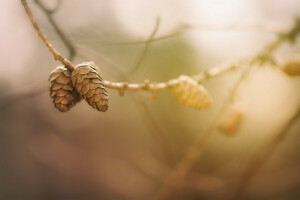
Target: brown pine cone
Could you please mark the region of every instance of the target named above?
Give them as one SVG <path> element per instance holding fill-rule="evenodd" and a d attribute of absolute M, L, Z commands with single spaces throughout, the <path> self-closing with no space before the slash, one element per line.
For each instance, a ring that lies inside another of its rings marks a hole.
<path fill-rule="evenodd" d="M 96 68 L 92 62 L 87 62 L 89 63 L 84 63 L 77 65 L 77 66 L 72 73 L 71 80 L 72 78 L 72 83 L 78 94 L 88 102 L 88 104 L 99 111 L 101 111 L 105 112 L 109 107 L 109 97 L 105 87 L 102 81 L 102 79 L 96 69 Z"/>
<path fill-rule="evenodd" d="M 290 61 L 285 63 L 281 69 L 288 75 L 291 76 L 300 76 L 300 59 L 299 57 L 297 58 L 291 59 Z"/>
<path fill-rule="evenodd" d="M 210 107 L 212 103 L 212 98 L 208 92 L 203 86 L 198 84 L 195 80 L 190 77 L 186 76 L 180 76 L 177 81 L 179 82 L 172 86 L 171 92 L 173 97 L 180 103 L 188 107 L 191 107 L 197 109 L 204 109 Z"/>
<path fill-rule="evenodd" d="M 59 111 L 64 112 L 69 111 L 71 107 L 75 105 L 76 103 L 80 101 L 80 98 L 78 94 L 73 87 L 71 81 L 71 72 L 68 70 L 63 66 L 57 66 L 51 73 L 49 78 L 50 84 L 50 95 L 52 99 L 53 97 L 53 102 L 55 106 Z"/>

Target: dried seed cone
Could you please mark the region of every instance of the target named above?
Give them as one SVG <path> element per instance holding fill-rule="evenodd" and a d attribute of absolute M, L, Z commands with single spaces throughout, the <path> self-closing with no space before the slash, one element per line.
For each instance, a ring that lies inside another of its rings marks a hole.
<path fill-rule="evenodd" d="M 74 89 L 71 82 L 71 72 L 68 70 L 63 66 L 57 66 L 51 73 L 49 78 L 50 84 L 50 95 L 56 108 L 60 111 L 63 112 L 69 111 L 71 107 L 75 105 L 76 103 L 80 101 L 80 97 Z"/>
<path fill-rule="evenodd" d="M 171 90 L 172 96 L 180 103 L 188 107 L 194 108 L 197 109 L 204 109 L 210 107 L 212 103 L 212 98 L 208 92 L 203 86 L 198 84 L 195 80 L 190 77 L 186 76 L 180 76 L 178 80 L 177 79 L 178 83 L 174 84 Z"/>
<path fill-rule="evenodd" d="M 240 126 L 241 126 L 243 115 L 240 111 L 234 108 L 231 108 L 226 111 L 225 111 L 219 120 L 217 126 L 218 130 L 223 133 L 229 136 L 232 136 L 236 134 Z"/>
<path fill-rule="evenodd" d="M 84 63 L 77 65 L 77 66 L 72 73 L 71 80 L 72 78 L 72 83 L 78 94 L 88 102 L 88 104 L 99 111 L 101 111 L 105 112 L 109 107 L 109 97 L 105 87 L 102 81 L 102 79 L 93 64 L 94 63 L 88 62 L 90 63 Z"/>
<path fill-rule="evenodd" d="M 292 60 L 284 64 L 282 68 L 282 72 L 283 70 L 287 75 L 292 76 L 300 76 L 300 59 L 296 59 Z"/>

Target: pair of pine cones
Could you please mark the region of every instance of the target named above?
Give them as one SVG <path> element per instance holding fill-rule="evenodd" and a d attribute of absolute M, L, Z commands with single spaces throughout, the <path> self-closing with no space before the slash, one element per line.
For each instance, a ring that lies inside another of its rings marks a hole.
<path fill-rule="evenodd" d="M 99 111 L 105 112 L 109 107 L 109 97 L 102 79 L 99 73 L 98 67 L 92 62 L 87 62 L 77 65 L 76 67 L 72 72 L 63 66 L 58 66 L 51 72 L 49 80 L 50 82 L 50 95 L 56 108 L 60 111 L 63 112 L 69 111 L 72 107 L 82 99 L 86 100 L 88 104 Z M 180 76 L 172 86 L 171 91 L 173 97 L 180 103 L 185 106 L 197 109 L 204 109 L 210 107 L 212 103 L 212 99 L 207 90 L 190 77 L 186 76 Z"/>
<path fill-rule="evenodd" d="M 56 108 L 60 111 L 63 112 L 69 111 L 72 107 L 82 99 L 86 100 L 88 104 L 99 111 L 105 112 L 109 107 L 109 97 L 102 79 L 95 64 L 92 62 L 88 62 L 77 65 L 75 69 L 72 72 L 63 66 L 58 66 L 51 72 L 49 80 L 50 82 L 50 95 Z"/>

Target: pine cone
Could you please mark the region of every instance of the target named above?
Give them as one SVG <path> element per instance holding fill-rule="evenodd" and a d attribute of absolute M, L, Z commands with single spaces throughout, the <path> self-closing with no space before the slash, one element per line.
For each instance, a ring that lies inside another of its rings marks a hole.
<path fill-rule="evenodd" d="M 177 83 L 173 86 L 171 92 L 173 97 L 180 103 L 188 107 L 191 107 L 197 109 L 202 109 L 210 107 L 212 103 L 212 99 L 210 95 L 206 89 L 201 85 L 197 84 L 199 83 L 190 77 L 186 76 L 180 76 Z"/>
<path fill-rule="evenodd" d="M 229 109 L 225 111 L 219 120 L 217 124 L 217 126 L 218 130 L 227 135 L 232 136 L 236 134 L 241 125 L 243 118 L 243 114 L 238 110 L 234 108 L 229 108 Z"/>
<path fill-rule="evenodd" d="M 56 108 L 62 112 L 65 112 L 70 110 L 70 108 L 80 101 L 80 97 L 74 89 L 71 82 L 71 72 L 68 70 L 63 66 L 57 66 L 51 73 L 49 78 L 50 84 L 50 95 L 52 99 L 53 97 L 53 102 Z"/>
<path fill-rule="evenodd" d="M 282 69 L 287 75 L 292 76 L 300 76 L 300 58 L 296 58 L 298 59 L 294 59 L 288 62 L 283 65 Z"/>
<path fill-rule="evenodd" d="M 78 94 L 88 102 L 88 104 L 99 111 L 101 111 L 105 112 L 109 107 L 109 97 L 105 87 L 102 81 L 102 79 L 91 61 L 87 63 L 83 63 L 78 65 L 77 66 L 72 73 L 71 80 L 72 78 L 72 83 Z"/>

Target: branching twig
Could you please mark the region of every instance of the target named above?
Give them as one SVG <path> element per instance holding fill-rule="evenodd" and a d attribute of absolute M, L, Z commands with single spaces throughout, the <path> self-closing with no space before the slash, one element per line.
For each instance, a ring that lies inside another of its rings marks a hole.
<path fill-rule="evenodd" d="M 233 198 L 235 200 L 243 199 L 244 192 L 247 187 L 251 182 L 253 177 L 257 174 L 262 167 L 270 158 L 275 152 L 276 150 L 288 135 L 293 126 L 297 123 L 300 117 L 300 106 L 293 116 L 277 135 L 270 141 L 259 150 L 251 159 L 247 168 L 243 174 L 242 176 L 239 184 Z"/>
<path fill-rule="evenodd" d="M 258 31 L 275 34 L 281 32 L 282 28 L 277 27 L 273 26 L 265 26 L 265 24 L 270 24 L 268 23 L 263 24 L 261 23 L 247 24 L 243 26 L 239 23 L 236 23 L 224 26 L 204 25 L 198 25 L 182 24 L 177 27 L 174 31 L 165 35 L 153 38 L 150 41 L 149 39 L 145 40 L 126 42 L 102 42 L 99 44 L 104 45 L 140 45 L 148 43 L 152 43 L 157 42 L 163 40 L 170 39 L 183 33 L 190 30 L 201 31 L 249 31 L 253 30 Z"/>
<path fill-rule="evenodd" d="M 34 85 L 30 85 L 25 87 L 20 90 L 13 91 L 1 98 L 0 99 L 0 109 L 1 109 L 19 100 L 24 100 L 22 99 L 34 97 L 43 93 L 48 90 L 47 89 L 47 84 L 45 83 L 38 83 Z M 54 28 L 58 35 L 66 46 L 70 53 L 70 61 L 75 56 L 76 52 L 76 51 L 73 45 L 68 39 L 61 29 L 59 27 L 53 18 L 53 14 L 57 12 L 57 11 L 60 7 L 62 2 L 62 0 L 57 0 L 57 2 L 54 8 L 50 9 L 45 6 L 40 0 L 35 0 L 35 2 L 41 9 L 46 15 L 51 24 Z"/>
<path fill-rule="evenodd" d="M 50 23 L 55 30 L 58 35 L 61 39 L 62 41 L 65 45 L 69 52 L 69 60 L 72 61 L 76 54 L 76 50 L 71 42 L 64 33 L 61 29 L 57 24 L 53 17 L 53 14 L 60 8 L 62 1 L 63 0 L 58 0 L 57 4 L 56 4 L 55 8 L 51 9 L 47 8 L 41 1 L 42 0 L 35 0 L 35 2 L 46 15 Z"/>
<path fill-rule="evenodd" d="M 58 60 L 67 67 L 70 71 L 74 70 L 75 66 L 68 60 L 63 57 L 48 41 L 46 37 L 40 29 L 26 1 L 27 0 L 21 0 L 22 3 L 28 16 L 30 19 L 32 24 L 36 31 L 38 35 L 47 47 L 49 50 L 53 55 L 55 60 Z"/>
<path fill-rule="evenodd" d="M 50 51 L 54 56 L 56 58 L 68 67 L 68 69 L 72 71 L 75 67 L 70 61 L 64 58 L 57 52 L 47 40 L 43 33 L 42 32 L 39 28 L 35 20 L 31 11 L 26 2 L 26 0 L 21 0 L 25 8 L 26 12 L 39 35 L 40 37 L 44 42 Z M 167 149 L 169 145 L 165 137 L 161 134 L 157 133 L 157 135 L 155 132 L 155 139 L 160 139 L 162 143 L 162 149 L 166 155 L 167 157 L 168 155 L 171 160 L 171 156 Z M 116 83 L 108 81 L 103 82 L 105 83 L 108 88 L 117 89 L 127 89 L 125 83 Z M 149 86 L 148 82 L 143 83 L 145 84 L 128 84 L 129 88 L 129 89 L 133 90 L 137 89 L 141 90 L 142 89 L 147 90 L 149 89 L 148 84 Z M 159 21 L 157 21 L 157 23 L 155 31 L 153 31 L 152 37 L 154 36 L 159 26 Z M 170 85 L 166 83 L 162 85 Z M 153 88 L 157 88 L 155 84 Z M 122 77 L 126 78 L 123 74 Z M 151 123 L 153 123 L 153 119 L 151 118 L 152 119 Z M 46 11 L 49 12 L 51 11 Z"/>
<path fill-rule="evenodd" d="M 289 41 L 294 43 L 300 31 L 300 22 L 297 18 L 295 25 L 287 32 L 282 34 L 278 34 L 278 38 L 272 43 L 264 48 L 262 52 L 250 59 L 244 59 L 232 65 L 221 67 L 212 68 L 195 76 L 194 79 L 200 82 L 211 77 L 214 77 L 234 69 L 240 68 L 246 66 L 244 71 L 235 84 L 226 101 L 217 115 L 207 129 L 196 142 L 194 145 L 189 148 L 184 158 L 170 174 L 167 178 L 156 199 L 162 200 L 168 198 L 176 188 L 178 188 L 185 178 L 187 174 L 191 169 L 196 161 L 201 155 L 204 149 L 215 130 L 215 125 L 222 113 L 235 101 L 237 93 L 240 91 L 242 84 L 247 78 L 251 71 L 253 65 L 262 65 L 268 62 L 273 62 L 273 57 L 274 51 L 278 49 L 284 42 Z M 104 84 L 108 88 L 120 90 L 136 90 L 155 91 L 167 89 L 178 83 L 178 79 L 173 79 L 166 82 L 158 83 L 151 83 L 147 80 L 143 83 L 112 82 L 104 80 Z M 39 36 L 45 44 L 49 50 L 54 56 L 55 60 L 58 60 L 66 66 L 71 72 L 75 67 L 70 61 L 66 59 L 54 49 L 54 47 L 49 43 L 37 24 L 32 14 L 32 13 L 25 0 L 21 0 L 26 12 Z M 268 158 L 286 134 L 282 133 L 272 141 L 265 154 L 253 163 L 262 162 L 261 159 Z M 149 47 L 147 45 L 151 42 L 158 41 L 158 38 L 154 38 L 158 25 L 156 29 L 152 32 L 151 36 L 147 41 L 143 41 L 146 45 L 141 57 L 136 66 L 139 66 L 146 52 Z M 188 26 L 183 26 L 168 37 L 179 34 L 183 30 L 192 28 Z M 251 176 L 253 170 L 250 166 L 250 169 L 246 176 L 244 183 L 247 183 Z M 287 125 L 286 130 L 290 129 L 296 118 L 294 119 Z M 241 195 L 245 187 L 242 183 L 240 193 Z M 299 113 L 295 116 L 298 117 Z M 135 70 L 136 67 L 132 69 Z"/>
<path fill-rule="evenodd" d="M 182 160 L 172 172 L 167 177 L 165 182 L 157 195 L 156 200 L 164 200 L 168 198 L 172 194 L 175 189 L 177 189 L 184 180 L 188 172 L 190 171 L 194 164 L 199 158 L 203 152 L 204 148 L 208 142 L 214 132 L 217 123 L 220 117 L 225 110 L 235 101 L 237 93 L 238 93 L 243 82 L 246 80 L 250 73 L 251 66 L 255 64 L 263 65 L 264 63 L 269 62 L 273 60 L 273 55 L 274 51 L 278 49 L 280 45 L 287 41 L 295 41 L 296 37 L 300 31 L 300 25 L 299 20 L 296 20 L 295 24 L 287 33 L 279 34 L 277 40 L 265 47 L 263 51 L 251 59 L 240 62 L 244 63 L 248 63 L 248 66 L 235 84 L 227 99 L 223 105 L 221 109 L 211 124 L 207 129 L 196 142 L 194 145 L 189 148 L 185 156 Z M 237 66 L 236 65 L 232 65 L 233 66 L 225 69 L 227 70 Z M 201 78 L 205 78 L 204 74 Z"/>
<path fill-rule="evenodd" d="M 150 46 L 151 41 L 155 36 L 159 28 L 160 22 L 160 18 L 157 18 L 154 29 L 153 30 L 147 41 L 145 42 L 145 46 L 142 51 L 139 57 L 138 58 L 137 63 L 131 68 L 133 69 L 130 69 L 128 73 L 131 74 L 133 73 L 138 69 L 142 62 Z"/>
<path fill-rule="evenodd" d="M 293 41 L 299 30 L 300 23 L 298 19 L 296 24 L 291 31 L 285 34 L 280 34 L 278 40 L 267 47 L 265 51 L 251 59 L 246 59 L 241 61 L 234 65 L 229 66 L 224 68 L 219 68 L 211 69 L 197 76 L 197 81 L 200 81 L 207 78 L 207 77 L 216 76 L 233 69 L 242 66 L 238 63 L 243 63 L 248 64 L 247 60 L 249 60 L 250 64 L 254 61 L 256 62 L 258 61 L 263 62 L 272 59 L 269 55 L 284 41 L 288 39 Z M 173 86 L 171 85 L 177 84 L 178 79 L 173 79 L 166 82 L 158 83 L 151 83 L 147 80 L 143 83 L 134 83 L 130 84 L 125 82 L 111 82 L 104 79 L 104 83 L 107 88 L 121 90 L 137 90 L 154 91 L 167 89 Z M 40 29 L 35 20 L 32 13 L 25 0 L 20 0 L 23 4 L 27 14 L 29 17 L 33 25 L 39 36 L 48 48 L 50 52 L 54 55 L 55 60 L 58 60 L 65 65 L 68 69 L 72 71 L 75 67 L 70 61 L 66 59 L 54 49 L 54 48 L 47 40 L 45 36 Z"/>
<path fill-rule="evenodd" d="M 163 200 L 168 199 L 175 189 L 179 188 L 184 181 L 187 174 L 191 169 L 196 161 L 202 154 L 206 145 L 213 134 L 215 129 L 215 125 L 220 117 L 227 107 L 231 105 L 235 98 L 242 84 L 250 73 L 250 69 L 252 69 L 249 65 L 235 84 L 227 99 L 216 118 L 202 135 L 197 139 L 195 144 L 190 147 L 184 157 L 181 161 L 176 167 L 167 177 L 155 200 Z"/>

